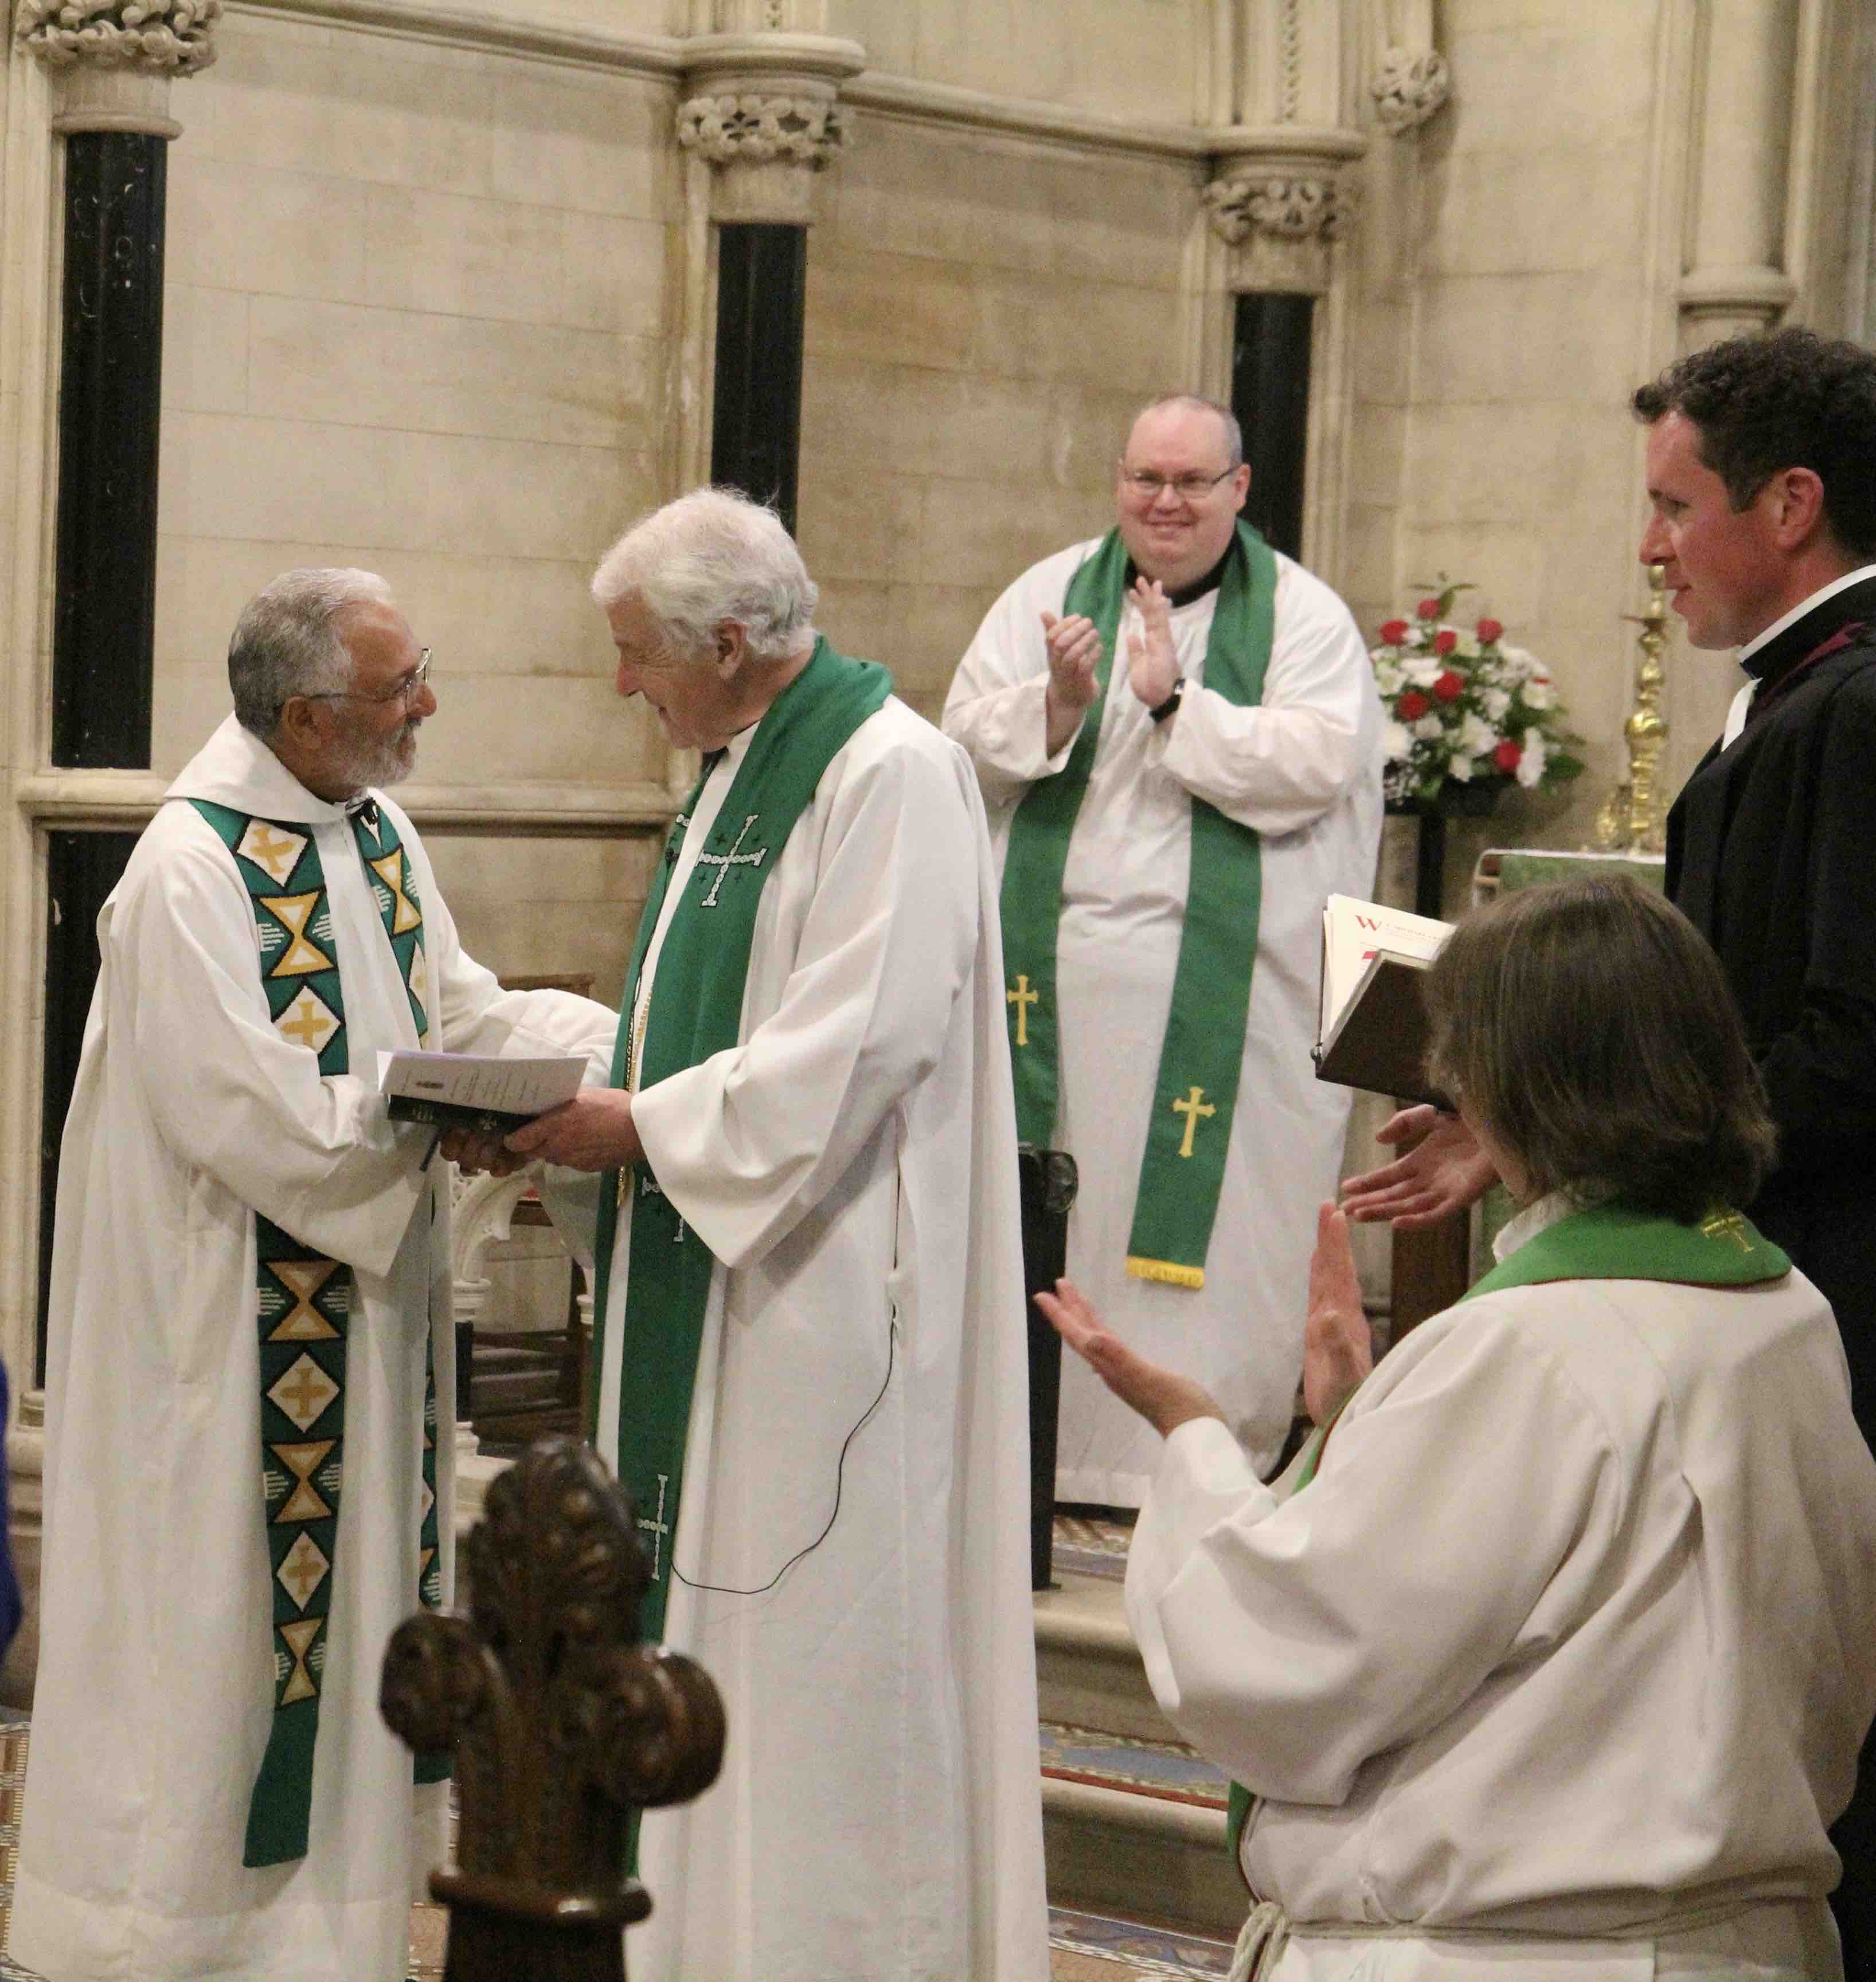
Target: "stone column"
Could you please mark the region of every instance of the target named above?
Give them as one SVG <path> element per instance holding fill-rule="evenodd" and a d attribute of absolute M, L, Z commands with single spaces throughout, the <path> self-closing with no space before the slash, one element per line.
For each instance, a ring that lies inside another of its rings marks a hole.
<path fill-rule="evenodd" d="M 1253 489 L 1246 513 L 1282 548 L 1334 576 L 1341 545 L 1350 385 L 1348 278 L 1340 244 L 1360 212 L 1358 167 L 1369 144 L 1356 118 L 1357 91 L 1348 60 L 1359 0 L 1221 0 L 1219 62 L 1229 69 L 1230 85 L 1215 101 L 1231 120 L 1208 131 L 1212 174 L 1203 195 L 1215 235 L 1224 249 L 1221 285 L 1231 300 L 1230 360 L 1211 387 L 1229 392 L 1245 432 Z"/>
<path fill-rule="evenodd" d="M 1787 0 L 1711 0 L 1701 12 L 1694 54 L 1698 101 L 1685 269 L 1680 289 L 1681 349 L 1690 351 L 1734 335 L 1756 333 L 1774 326 L 1797 296 L 1797 285 L 1788 272 L 1784 234 L 1800 9 Z"/>
<path fill-rule="evenodd" d="M 170 78 L 208 65 L 219 0 L 118 0 L 70 25 L 76 10 L 50 0 L 22 0 L 15 34 L 58 76 L 61 88 L 52 129 L 65 139 L 59 445 L 53 621 L 52 763 L 61 768 L 146 768 L 149 766 L 167 145 L 182 128 L 169 115 Z"/>
<path fill-rule="evenodd" d="M 791 532 L 795 516 L 808 227 L 811 222 L 814 179 L 838 157 L 846 137 L 838 85 L 865 66 L 865 51 L 856 43 L 777 26 L 758 32 L 701 35 L 689 42 L 686 96 L 678 111 L 678 144 L 709 168 L 708 215 L 715 234 L 715 302 L 709 469 L 711 481 L 733 484 L 774 505 Z"/>
<path fill-rule="evenodd" d="M 147 769 L 150 746 L 167 145 L 182 128 L 169 113 L 170 82 L 209 65 L 219 0 L 92 0 L 82 8 L 53 0 L 19 0 L 15 38 L 45 67 L 53 86 L 49 131 L 62 141 L 52 179 L 63 187 L 56 480 L 52 558 L 50 762 L 52 769 Z M 90 932 L 102 899 L 121 871 L 132 836 L 61 827 L 44 834 L 50 911 L 36 959 L 46 973 L 44 1010 L 82 1020 L 97 966 L 92 944 L 52 941 L 57 930 Z M 9 1700 L 28 1697 L 36 1656 L 36 1601 L 43 1466 L 43 1396 L 27 1382 L 37 1370 L 15 1366 L 21 1406 L 7 1443 L 13 1480 L 14 1544 L 28 1598 L 28 1620 L 7 1664 L 3 1690 Z M 75 1026 L 47 1023 L 41 1098 L 39 1350 L 42 1356 L 56 1152 L 75 1067 Z"/>

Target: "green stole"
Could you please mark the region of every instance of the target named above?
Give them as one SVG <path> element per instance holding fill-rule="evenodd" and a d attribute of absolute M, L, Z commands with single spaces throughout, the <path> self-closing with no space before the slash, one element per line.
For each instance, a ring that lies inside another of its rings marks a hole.
<path fill-rule="evenodd" d="M 1539 1231 L 1480 1279 L 1461 1300 L 1510 1288 L 1569 1280 L 1640 1280 L 1719 1287 L 1751 1285 L 1781 1278 L 1791 1270 L 1790 1257 L 1762 1236 L 1742 1215 L 1721 1206 L 1696 1225 L 1609 1202 L 1570 1214 Z M 1228 1848 L 1235 1860 L 1254 1797 L 1235 1780 L 1228 1789 Z M 1324 1443 L 1351 1394 L 1326 1426 L 1319 1428 L 1299 1470 L 1291 1498 L 1314 1480 Z"/>
<path fill-rule="evenodd" d="M 1200 1288 L 1225 1165 L 1244 1049 L 1261 896 L 1259 835 L 1196 798 L 1191 801 L 1190 877 L 1166 1034 L 1162 1044 L 1126 1263 L 1130 1275 L 1188 1288 Z M 1097 691 L 1064 769 L 1034 782 L 1012 818 L 1000 899 L 1019 1139 L 1040 1147 L 1052 1142 L 1058 1113 L 1059 1037 L 1056 989 L 1058 933 L 1069 844 L 1094 765 L 1115 658 L 1128 556 L 1116 529 L 1076 571 L 1068 587 L 1062 612 L 1091 618 L 1101 635 Z M 1273 637 L 1276 559 L 1263 539 L 1241 521 L 1228 551 L 1205 659 L 1203 685 L 1240 707 L 1260 703 Z"/>
<path fill-rule="evenodd" d="M 353 1287 L 352 1269 L 302 1243 L 256 1211 L 257 1320 L 259 1337 L 259 1416 L 274 1631 L 275 1704 L 268 1745 L 249 1800 L 242 1864 L 256 1868 L 303 1857 L 308 1848 L 312 1776 L 342 1486 L 347 1340 Z M 322 1077 L 349 1071 L 342 986 L 325 882 L 314 834 L 302 823 L 262 819 L 203 799 L 190 802 L 228 848 L 252 899 L 263 988 L 275 1030 L 315 1053 Z M 409 861 L 388 813 L 377 807 L 375 826 L 358 814 L 350 821 L 422 1039 L 426 1038 L 422 910 Z M 432 1343 L 426 1337 L 418 1584 L 422 1603 L 436 1609 L 442 1596 L 435 1485 L 436 1403 Z M 416 1758 L 416 1781 L 447 1778 L 451 1757 L 446 1753 Z"/>
<path fill-rule="evenodd" d="M 788 685 L 762 717 L 724 801 L 708 849 L 700 853 L 671 918 L 658 963 L 637 1066 L 632 1066 L 631 1041 L 645 963 L 703 780 L 674 822 L 640 921 L 612 1069 L 613 1086 L 644 1089 L 737 1045 L 758 905 L 788 836 L 835 755 L 888 697 L 892 683 L 885 669 L 844 658 L 820 639 L 805 670 Z M 683 1484 L 685 1448 L 714 1256 L 681 1219 L 642 1160 L 628 1172 L 608 1172 L 601 1188 L 596 1243 L 595 1369 L 604 1370 L 609 1278 L 619 1209 L 628 1187 L 633 1195 L 621 1356 L 621 1408 L 615 1467 L 652 1549 L 652 1578 L 640 1621 L 648 1641 L 661 1637 L 670 1585 L 670 1552 Z M 597 1436 L 598 1383 L 589 1426 Z"/>

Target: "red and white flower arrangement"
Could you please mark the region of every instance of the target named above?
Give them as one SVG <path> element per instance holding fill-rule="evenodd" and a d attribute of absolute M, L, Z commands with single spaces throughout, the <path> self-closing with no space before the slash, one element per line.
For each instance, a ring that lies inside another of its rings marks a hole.
<path fill-rule="evenodd" d="M 1447 581 L 1420 599 L 1412 619 L 1395 619 L 1382 624 L 1370 655 L 1386 712 L 1385 792 L 1391 806 L 1438 802 L 1449 783 L 1485 799 L 1514 781 L 1528 789 L 1558 785 L 1579 776 L 1584 765 L 1568 747 L 1581 741 L 1566 728 L 1553 681 L 1533 654 L 1503 642 L 1504 626 L 1495 619 L 1481 616 L 1468 632 L 1448 622 L 1456 597 L 1472 586 Z"/>

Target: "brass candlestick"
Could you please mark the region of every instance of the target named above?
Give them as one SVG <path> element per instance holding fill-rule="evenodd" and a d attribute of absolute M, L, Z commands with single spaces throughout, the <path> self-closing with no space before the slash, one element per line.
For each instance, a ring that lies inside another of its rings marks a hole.
<path fill-rule="evenodd" d="M 1598 849 L 1631 854 L 1656 854 L 1663 849 L 1665 810 L 1658 789 L 1658 775 L 1668 726 L 1658 707 L 1664 676 L 1660 659 L 1664 645 L 1668 606 L 1664 566 L 1656 563 L 1648 567 L 1651 591 L 1647 612 L 1640 616 L 1624 616 L 1642 629 L 1637 641 L 1642 655 L 1636 673 L 1635 705 L 1623 727 L 1629 759 L 1628 777 L 1614 788 L 1598 812 L 1594 830 Z"/>

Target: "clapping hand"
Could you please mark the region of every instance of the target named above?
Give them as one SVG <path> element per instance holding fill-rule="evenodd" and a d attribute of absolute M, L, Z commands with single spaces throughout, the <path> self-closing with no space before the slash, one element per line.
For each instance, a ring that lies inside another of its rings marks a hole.
<path fill-rule="evenodd" d="M 1128 636 L 1128 652 L 1130 682 L 1136 698 L 1149 710 L 1160 706 L 1171 694 L 1180 676 L 1170 624 L 1170 605 L 1162 586 L 1156 580 L 1137 579 L 1131 595 L 1141 618 L 1141 629 Z"/>
<path fill-rule="evenodd" d="M 1372 1367 L 1371 1340 L 1345 1214 L 1330 1202 L 1319 1208 L 1317 1244 L 1311 1261 L 1303 1375 L 1305 1403 L 1313 1423 L 1328 1423 Z"/>
<path fill-rule="evenodd" d="M 1070 1280 L 1058 1280 L 1055 1293 L 1038 1293 L 1035 1303 L 1068 1346 L 1083 1358 L 1111 1391 L 1164 1436 L 1192 1419 L 1224 1415 L 1217 1403 L 1197 1382 L 1146 1360 L 1102 1324 L 1094 1307 Z"/>
<path fill-rule="evenodd" d="M 1407 1153 L 1393 1163 L 1345 1181 L 1341 1202 L 1345 1213 L 1356 1222 L 1388 1221 L 1398 1230 L 1410 1231 L 1431 1227 L 1470 1206 L 1498 1179 L 1497 1171 L 1461 1119 L 1423 1104 L 1398 1112 L 1377 1133 L 1377 1140 L 1390 1146 L 1408 1144 Z"/>
<path fill-rule="evenodd" d="M 1052 756 L 1072 738 L 1099 690 L 1096 672 L 1102 652 L 1100 636 L 1091 619 L 1078 615 L 1061 618 L 1045 611 L 1041 616 L 1049 673 L 1045 719 L 1048 752 Z"/>

